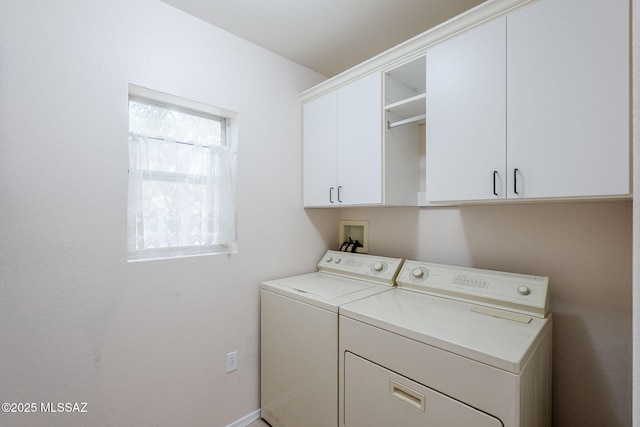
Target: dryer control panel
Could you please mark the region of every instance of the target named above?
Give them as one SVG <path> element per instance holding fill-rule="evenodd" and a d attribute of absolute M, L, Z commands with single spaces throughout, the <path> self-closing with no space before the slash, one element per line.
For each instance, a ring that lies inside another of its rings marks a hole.
<path fill-rule="evenodd" d="M 407 260 L 402 267 L 397 279 L 398 286 L 407 289 L 473 303 L 484 306 L 516 312 L 543 318 L 549 313 L 548 277 L 537 276 L 438 264 Z"/>
<path fill-rule="evenodd" d="M 320 261 L 318 265 L 319 270 L 325 272 L 347 277 L 353 277 L 391 286 L 395 286 L 395 280 L 402 263 L 402 259 L 377 256 L 373 255 L 329 250 Z"/>

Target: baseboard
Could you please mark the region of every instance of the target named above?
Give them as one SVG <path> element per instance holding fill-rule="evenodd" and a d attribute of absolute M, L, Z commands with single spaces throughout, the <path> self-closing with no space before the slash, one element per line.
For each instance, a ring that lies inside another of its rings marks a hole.
<path fill-rule="evenodd" d="M 228 425 L 227 427 L 245 427 L 247 426 L 254 421 L 258 420 L 260 417 L 261 410 L 259 409 L 255 411 Z"/>

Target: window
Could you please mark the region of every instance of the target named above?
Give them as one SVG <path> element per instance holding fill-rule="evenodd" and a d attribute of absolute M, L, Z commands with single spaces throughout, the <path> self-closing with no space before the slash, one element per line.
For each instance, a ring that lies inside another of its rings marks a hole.
<path fill-rule="evenodd" d="M 234 113 L 131 85 L 129 100 L 129 185 L 128 208 L 128 260 L 132 261 L 217 253 L 235 252 L 236 238 L 235 182 L 236 158 L 234 131 Z"/>

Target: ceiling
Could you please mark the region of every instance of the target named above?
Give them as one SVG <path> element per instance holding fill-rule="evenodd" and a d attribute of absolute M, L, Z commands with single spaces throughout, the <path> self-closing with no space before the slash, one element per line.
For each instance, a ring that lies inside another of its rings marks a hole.
<path fill-rule="evenodd" d="M 485 0 L 161 0 L 166 3 L 322 74 L 331 77 L 483 2 Z"/>

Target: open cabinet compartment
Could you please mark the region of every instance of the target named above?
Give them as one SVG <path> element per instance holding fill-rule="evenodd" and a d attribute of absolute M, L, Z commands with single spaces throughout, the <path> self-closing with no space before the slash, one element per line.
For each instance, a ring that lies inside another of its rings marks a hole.
<path fill-rule="evenodd" d="M 385 72 L 385 111 L 387 113 L 387 127 L 391 128 L 409 123 L 416 122 L 423 124 L 425 119 L 426 105 L 426 60 L 424 55 L 422 55 Z"/>
<path fill-rule="evenodd" d="M 393 167 L 393 164 L 404 164 L 403 170 L 398 170 L 391 174 L 386 174 L 387 178 L 385 184 L 389 189 L 388 194 L 403 195 L 404 199 L 393 201 L 389 204 L 404 205 L 408 204 L 417 205 L 424 203 L 424 178 L 418 178 L 424 176 L 424 149 L 420 147 L 424 142 L 426 114 L 426 57 L 424 53 L 418 56 L 396 65 L 384 72 L 384 128 L 386 154 L 385 159 L 386 167 Z"/>

